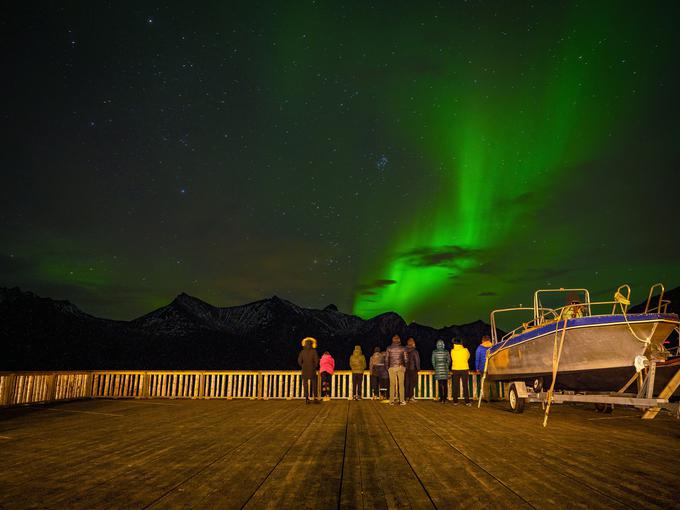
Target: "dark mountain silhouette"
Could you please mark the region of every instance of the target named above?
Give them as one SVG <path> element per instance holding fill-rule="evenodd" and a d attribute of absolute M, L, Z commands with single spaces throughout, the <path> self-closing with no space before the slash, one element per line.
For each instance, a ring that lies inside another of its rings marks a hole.
<path fill-rule="evenodd" d="M 425 368 L 430 368 L 429 356 L 437 339 L 449 340 L 454 336 L 461 337 L 473 353 L 482 335 L 489 333 L 489 326 L 481 321 L 438 329 L 413 323 L 408 324 L 396 313 L 385 313 L 368 320 L 340 312 L 334 304 L 320 310 L 303 308 L 276 296 L 240 306 L 220 308 L 183 293 L 166 306 L 131 321 L 116 321 L 94 317 L 83 312 L 67 301 L 57 301 L 15 288 L 0 288 L 0 341 L 3 353 L 0 370 L 127 369 L 295 369 L 300 340 L 306 336 L 318 338 L 320 352 L 327 350 L 334 354 L 338 368 L 345 368 L 354 345 L 360 345 L 368 357 L 375 346 L 387 347 L 393 334 L 399 334 L 404 341 L 410 336 L 416 339 Z"/>
<path fill-rule="evenodd" d="M 244 305 L 220 308 L 183 293 L 166 306 L 131 321 L 116 321 L 94 317 L 83 312 L 70 302 L 53 300 L 14 288 L 0 288 L 0 370 L 131 369 L 295 369 L 301 339 L 309 335 L 319 339 L 319 353 L 328 350 L 335 356 L 337 368 L 346 368 L 354 345 L 359 344 L 368 358 L 375 346 L 387 347 L 393 334 L 416 338 L 424 368 L 430 368 L 430 354 L 437 340 L 460 337 L 473 356 L 481 336 L 490 332 L 489 325 L 481 321 L 437 329 L 415 323 L 408 324 L 396 313 L 388 312 L 367 320 L 340 312 L 334 304 L 320 310 L 303 308 L 276 296 Z M 667 292 L 665 297 L 673 302 L 668 311 L 678 312 L 680 291 L 680 286 Z M 630 308 L 631 313 L 645 308 L 643 303 Z"/>

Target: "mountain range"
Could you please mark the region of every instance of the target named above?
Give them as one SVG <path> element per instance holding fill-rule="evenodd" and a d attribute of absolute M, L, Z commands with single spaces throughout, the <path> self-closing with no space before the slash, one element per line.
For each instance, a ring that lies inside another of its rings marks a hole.
<path fill-rule="evenodd" d="M 415 338 L 425 368 L 430 368 L 429 355 L 438 339 L 461 338 L 473 353 L 482 335 L 490 333 L 489 325 L 481 321 L 438 329 L 415 323 L 408 324 L 396 313 L 384 313 L 368 320 L 341 312 L 332 304 L 321 310 L 304 308 L 276 296 L 240 306 L 217 307 L 184 293 L 180 294 L 169 304 L 131 321 L 118 321 L 94 317 L 85 313 L 72 303 L 45 298 L 14 288 L 0 288 L 0 343 L 2 347 L 0 370 L 146 369 L 295 369 L 301 339 L 309 335 L 318 339 L 320 353 L 327 350 L 333 354 L 338 368 L 347 368 L 349 357 L 355 345 L 360 345 L 368 358 L 375 346 L 387 347 L 393 334 Z"/>
<path fill-rule="evenodd" d="M 334 356 L 338 369 L 346 368 L 354 345 L 360 345 L 368 359 L 375 346 L 386 347 L 395 333 L 403 338 L 413 337 L 421 354 L 422 368 L 430 368 L 429 355 L 438 339 L 460 338 L 473 355 L 481 337 L 490 332 L 490 325 L 481 321 L 438 329 L 415 323 L 408 324 L 396 313 L 388 312 L 367 320 L 341 312 L 332 304 L 321 310 L 304 308 L 276 296 L 240 306 L 217 307 L 182 292 L 169 304 L 131 321 L 118 321 L 95 317 L 85 313 L 72 303 L 45 298 L 14 288 L 0 288 L 0 371 L 22 370 L 127 369 L 231 369 L 252 370 L 295 369 L 301 339 L 309 335 L 318 339 L 320 354 L 327 350 Z M 668 312 L 679 313 L 680 291 L 680 287 L 667 291 L 665 298 L 672 300 Z M 640 312 L 645 308 L 643 303 L 630 308 L 630 312 Z M 671 345 L 678 345 L 674 335 Z"/>

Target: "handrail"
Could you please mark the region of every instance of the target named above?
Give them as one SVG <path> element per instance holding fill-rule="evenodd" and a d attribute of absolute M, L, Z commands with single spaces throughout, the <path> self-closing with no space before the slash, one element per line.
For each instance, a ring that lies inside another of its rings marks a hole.
<path fill-rule="evenodd" d="M 521 325 L 507 333 L 498 341 L 494 341 L 493 344 L 502 342 L 517 335 L 538 327 L 546 325 L 556 321 L 562 316 L 563 311 L 575 305 L 566 305 L 556 309 L 544 309 L 550 310 L 543 315 L 538 317 L 538 323 L 535 319 Z M 592 306 L 609 305 L 613 305 L 615 310 L 616 305 L 621 305 L 623 309 L 628 307 L 615 300 L 613 301 L 605 301 L 589 302 L 592 313 Z M 512 309 L 503 309 L 495 310 L 491 313 L 495 323 L 494 313 L 526 309 L 524 308 L 514 308 Z M 611 314 L 592 314 L 586 315 L 593 317 L 600 317 L 608 315 L 616 315 L 612 312 Z M 550 315 L 554 316 L 554 320 L 549 318 Z M 667 301 L 665 300 L 662 305 Z M 492 326 L 493 329 L 493 321 Z"/>
<path fill-rule="evenodd" d="M 300 371 L 286 370 L 254 371 L 212 370 L 93 370 L 68 372 L 57 371 L 41 372 L 0 372 L 0 407 L 35 404 L 88 398 L 185 399 L 302 399 L 304 395 Z M 331 399 L 352 399 L 352 372 L 348 370 L 337 370 L 331 377 Z M 421 399 L 438 399 L 438 388 L 432 370 L 420 370 L 418 376 L 414 398 Z M 363 377 L 362 398 L 371 398 L 370 372 L 365 371 Z M 473 375 L 469 380 L 469 395 L 477 397 L 479 384 L 479 376 Z M 449 378 L 449 395 L 451 395 L 451 382 Z M 462 395 L 462 382 L 460 388 Z"/>
<path fill-rule="evenodd" d="M 509 308 L 493 310 L 490 315 L 490 326 L 492 338 L 492 343 L 495 344 L 497 343 L 497 333 L 495 317 L 497 313 L 501 313 L 515 311 L 525 311 L 534 310 L 534 308 L 526 307 L 517 307 L 513 308 Z"/>
<path fill-rule="evenodd" d="M 662 307 L 664 303 L 663 297 L 665 292 L 665 286 L 661 283 L 656 283 L 650 287 L 647 301 L 645 307 L 644 313 L 648 313 L 650 304 L 652 298 L 653 292 L 655 288 L 660 287 L 661 290 L 659 296 L 658 302 L 656 307 L 651 309 L 651 311 L 657 310 L 658 313 L 662 313 Z M 668 302 L 665 304 L 667 308 L 667 306 Z"/>

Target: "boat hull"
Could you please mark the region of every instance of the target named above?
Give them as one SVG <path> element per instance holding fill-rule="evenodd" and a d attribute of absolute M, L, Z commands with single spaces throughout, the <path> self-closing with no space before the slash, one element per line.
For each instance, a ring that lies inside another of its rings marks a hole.
<path fill-rule="evenodd" d="M 636 356 L 649 355 L 659 348 L 679 322 L 676 314 L 637 314 L 629 316 L 627 325 L 623 316 L 600 316 L 571 319 L 567 322 L 562 353 L 559 364 L 556 388 L 577 391 L 615 391 L 625 384 L 635 371 L 634 364 Z M 516 336 L 490 348 L 486 376 L 491 380 L 519 380 L 539 377 L 552 378 L 555 338 L 559 346 L 564 324 L 563 320 Z M 635 338 L 630 329 L 640 338 L 652 337 L 649 345 Z"/>

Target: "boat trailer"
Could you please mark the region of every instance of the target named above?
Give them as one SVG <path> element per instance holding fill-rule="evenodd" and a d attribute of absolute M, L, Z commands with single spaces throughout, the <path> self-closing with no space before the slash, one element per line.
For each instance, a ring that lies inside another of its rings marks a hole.
<path fill-rule="evenodd" d="M 653 395 L 656 372 L 656 360 L 648 361 L 646 376 L 637 371 L 626 384 L 616 392 L 591 392 L 555 391 L 551 396 L 549 391 L 545 391 L 540 383 L 529 387 L 524 380 L 508 381 L 508 400 L 511 410 L 516 413 L 522 413 L 526 404 L 540 402 L 544 408 L 551 402 L 556 404 L 565 403 L 594 403 L 598 412 L 611 413 L 615 405 L 635 407 L 643 411 L 642 419 L 653 419 L 663 408 L 680 419 L 680 403 L 672 403 L 668 401 L 670 397 L 680 385 L 680 369 L 678 369 L 672 378 L 655 398 Z M 638 393 L 626 392 L 634 382 L 638 383 Z"/>

